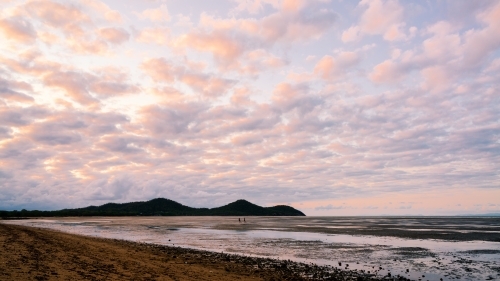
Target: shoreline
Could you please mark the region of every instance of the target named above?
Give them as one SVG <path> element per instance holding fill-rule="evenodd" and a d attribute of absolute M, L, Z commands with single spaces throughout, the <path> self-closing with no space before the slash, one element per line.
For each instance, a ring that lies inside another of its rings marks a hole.
<path fill-rule="evenodd" d="M 86 236 L 66 233 L 54 230 L 0 223 L 0 279 L 17 280 L 128 280 L 277 280 L 409 280 L 404 277 L 392 276 L 376 276 L 377 271 L 371 273 L 328 266 L 322 266 L 277 259 L 253 257 L 162 245 Z"/>

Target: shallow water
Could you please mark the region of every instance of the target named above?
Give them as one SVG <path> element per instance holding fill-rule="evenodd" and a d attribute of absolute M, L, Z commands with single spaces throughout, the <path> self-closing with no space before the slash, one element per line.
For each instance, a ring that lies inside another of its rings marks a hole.
<path fill-rule="evenodd" d="M 337 266 L 342 262 L 342 268 L 364 270 L 374 272 L 382 276 L 389 272 L 418 280 L 500 280 L 500 220 L 495 218 L 395 218 L 351 217 L 347 218 L 325 217 L 248 217 L 245 223 L 239 222 L 237 217 L 92 217 L 90 218 L 67 218 L 22 220 L 5 222 L 59 230 L 71 233 L 168 245 L 255 256 L 268 257 Z M 431 239 L 437 237 L 444 239 Z"/>

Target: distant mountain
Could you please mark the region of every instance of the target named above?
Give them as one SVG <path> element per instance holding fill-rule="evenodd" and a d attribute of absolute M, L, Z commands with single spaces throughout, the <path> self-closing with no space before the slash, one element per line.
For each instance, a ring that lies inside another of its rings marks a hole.
<path fill-rule="evenodd" d="M 84 208 L 70 209 L 66 209 L 55 211 L 28 211 L 23 209 L 22 211 L 0 211 L 0 217 L 6 218 L 13 217 L 26 217 L 81 216 L 306 216 L 302 212 L 289 206 L 281 205 L 270 207 L 262 207 L 249 202 L 245 200 L 239 200 L 223 206 L 211 209 L 207 208 L 194 208 L 186 206 L 172 200 L 163 198 L 157 198 L 149 201 L 145 201 L 125 203 L 109 203 L 99 206 L 89 206 Z"/>
<path fill-rule="evenodd" d="M 243 216 L 305 216 L 305 214 L 300 211 L 289 206 L 284 205 L 280 205 L 272 207 L 262 207 L 249 202 L 245 200 L 238 200 L 236 201 L 221 207 L 209 209 L 210 215 L 224 215 L 228 214 Z"/>

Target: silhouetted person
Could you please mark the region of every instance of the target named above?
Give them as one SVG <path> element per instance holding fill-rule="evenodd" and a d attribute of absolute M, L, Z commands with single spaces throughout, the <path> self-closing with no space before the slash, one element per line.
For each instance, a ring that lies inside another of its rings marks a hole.
<path fill-rule="evenodd" d="M 241 222 L 241 220 L 242 219 L 238 218 L 239 222 Z"/>
<path fill-rule="evenodd" d="M 244 222 L 246 222 L 245 218 L 244 217 Z"/>

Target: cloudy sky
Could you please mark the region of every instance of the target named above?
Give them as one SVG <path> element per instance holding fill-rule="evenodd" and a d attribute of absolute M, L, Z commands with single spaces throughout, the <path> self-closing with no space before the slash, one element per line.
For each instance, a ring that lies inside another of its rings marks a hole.
<path fill-rule="evenodd" d="M 444 215 L 500 212 L 500 1 L 441 1 L 231 0 L 204 1 L 184 0 L 151 1 L 93 0 L 2 0 L 0 4 L 0 209 L 57 209 L 167 197 L 189 206 L 215 207 L 243 198 L 260 205 L 289 204 L 311 215 Z"/>

